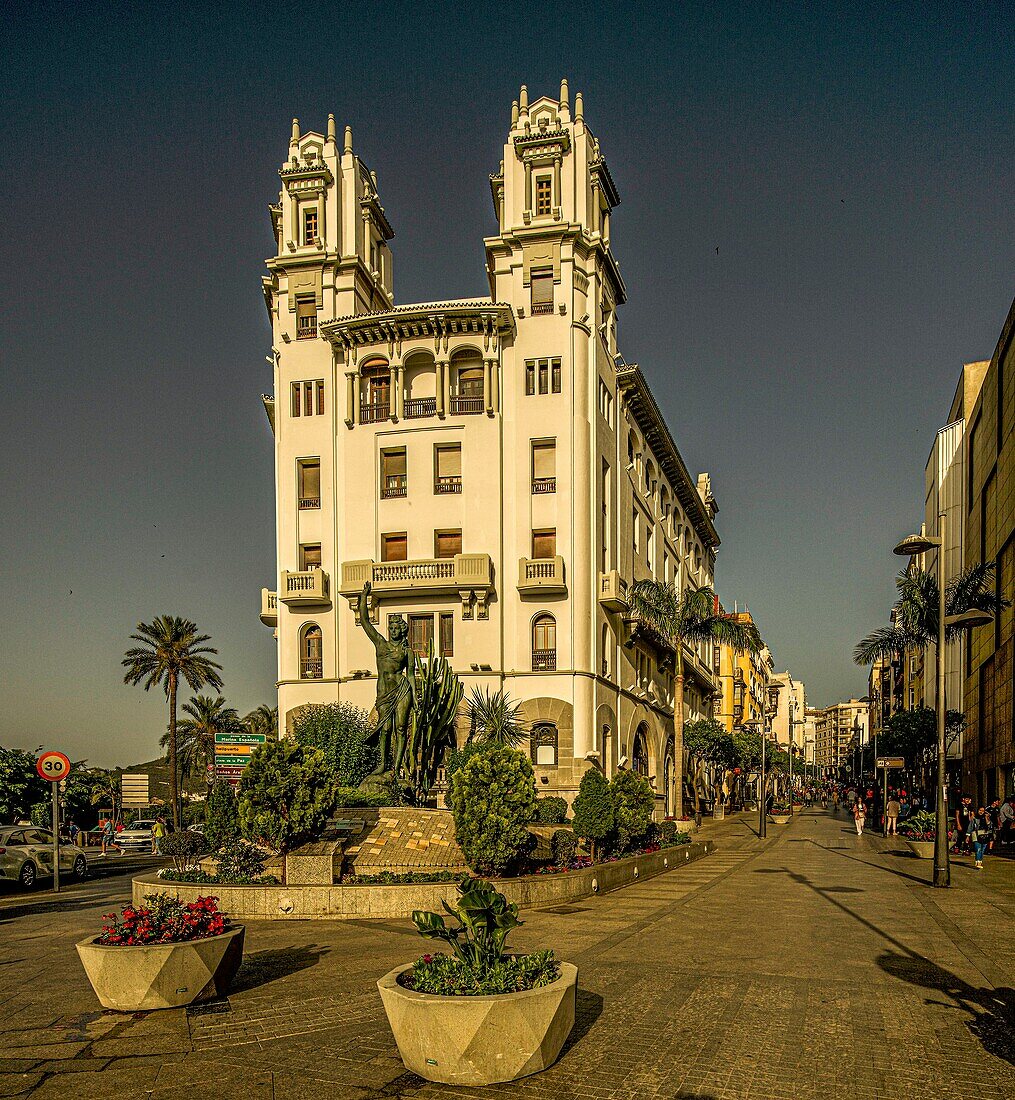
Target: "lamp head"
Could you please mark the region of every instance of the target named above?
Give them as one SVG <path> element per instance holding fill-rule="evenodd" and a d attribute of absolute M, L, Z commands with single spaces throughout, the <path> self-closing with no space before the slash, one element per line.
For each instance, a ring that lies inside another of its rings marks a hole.
<path fill-rule="evenodd" d="M 926 552 L 935 547 L 940 545 L 940 539 L 925 535 L 912 534 L 903 539 L 893 550 L 896 555 L 908 557 Z"/>
<path fill-rule="evenodd" d="M 994 621 L 994 617 L 990 612 L 974 609 L 962 613 L 945 617 L 945 626 L 952 627 L 971 628 L 988 625 Z"/>

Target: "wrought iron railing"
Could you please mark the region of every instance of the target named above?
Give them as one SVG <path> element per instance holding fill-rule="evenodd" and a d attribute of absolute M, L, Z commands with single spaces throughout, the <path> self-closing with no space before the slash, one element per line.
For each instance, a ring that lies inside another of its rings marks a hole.
<path fill-rule="evenodd" d="M 453 396 L 451 399 L 451 413 L 459 415 L 470 415 L 481 414 L 484 410 L 484 398 L 481 396 Z"/>
<path fill-rule="evenodd" d="M 538 650 L 532 650 L 532 671 L 556 671 L 556 649 Z"/>
<path fill-rule="evenodd" d="M 360 421 L 364 424 L 377 423 L 390 419 L 390 403 L 386 401 L 384 402 L 362 402 L 360 406 Z"/>
<path fill-rule="evenodd" d="M 434 488 L 435 495 L 447 495 L 460 494 L 462 490 L 462 480 L 460 475 L 449 475 L 435 477 Z"/>
<path fill-rule="evenodd" d="M 404 401 L 404 418 L 409 419 L 415 418 L 430 417 L 436 415 L 436 397 L 429 397 L 425 398 L 411 398 Z"/>
<path fill-rule="evenodd" d="M 323 678 L 323 661 L 320 659 L 301 659 L 300 668 L 301 679 L 319 679 Z"/>

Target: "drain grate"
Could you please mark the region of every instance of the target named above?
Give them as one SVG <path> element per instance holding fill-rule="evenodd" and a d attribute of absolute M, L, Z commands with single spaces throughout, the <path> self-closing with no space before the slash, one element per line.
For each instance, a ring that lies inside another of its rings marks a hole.
<path fill-rule="evenodd" d="M 565 915 L 589 911 L 590 907 L 580 906 L 565 906 L 567 905 L 546 909 L 544 912 L 563 914 Z"/>

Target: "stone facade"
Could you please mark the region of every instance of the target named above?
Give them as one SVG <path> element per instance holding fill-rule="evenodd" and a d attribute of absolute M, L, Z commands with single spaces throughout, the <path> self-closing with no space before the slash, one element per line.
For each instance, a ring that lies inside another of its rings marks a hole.
<path fill-rule="evenodd" d="M 484 241 L 489 296 L 396 306 L 390 241 L 395 233 L 380 202 L 377 178 L 354 151 L 351 130 L 303 133 L 294 122 L 278 203 L 271 208 L 276 247 L 262 286 L 273 329 L 273 392 L 264 398 L 275 439 L 278 585 L 262 592 L 261 617 L 278 638 L 278 700 L 282 728 L 301 705 L 343 699 L 370 710 L 376 691 L 373 650 L 356 621 L 353 604 L 365 581 L 372 582 L 371 616 L 383 632 L 395 612 L 407 617 L 414 646 L 446 655 L 467 688 L 506 689 L 535 723 L 530 748 L 541 792 L 573 797 L 586 768 L 636 767 L 654 781 L 660 813 L 680 813 L 681 748 L 675 730 L 672 658 L 644 636 L 629 613 L 626 592 L 635 580 L 654 577 L 685 586 L 713 583 L 716 503 L 707 474 L 690 475 L 641 370 L 619 352 L 616 317 L 628 294 L 612 249 L 612 216 L 620 198 L 598 141 L 586 123 L 581 95 L 572 102 L 565 81 L 558 96 L 516 100 L 498 169 L 489 179 L 497 231 Z M 684 719 L 711 713 L 713 653 L 706 647 L 685 653 Z"/>

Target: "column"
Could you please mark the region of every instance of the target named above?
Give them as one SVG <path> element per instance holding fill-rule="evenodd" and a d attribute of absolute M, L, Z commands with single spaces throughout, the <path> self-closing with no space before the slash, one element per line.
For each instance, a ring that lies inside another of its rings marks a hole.
<path fill-rule="evenodd" d="M 559 156 L 554 159 L 554 191 L 555 201 L 554 206 L 561 210 L 563 206 L 561 188 L 561 174 L 562 158 Z"/>
<path fill-rule="evenodd" d="M 492 414 L 493 410 L 492 395 L 492 364 L 490 360 L 484 360 L 484 392 L 485 410 L 488 415 Z"/>
<path fill-rule="evenodd" d="M 404 410 L 403 373 L 403 365 L 400 363 L 392 363 L 391 368 L 393 377 L 394 395 L 393 411 L 395 419 L 399 420 L 403 418 Z"/>
<path fill-rule="evenodd" d="M 571 330 L 574 393 L 573 424 L 573 452 L 571 464 L 572 536 L 572 559 L 569 563 L 570 577 L 568 586 L 573 645 L 573 669 L 594 673 L 596 669 L 595 640 L 596 607 L 593 595 L 595 580 L 593 553 L 596 542 L 593 526 L 593 463 L 590 406 L 590 336 L 581 325 L 573 324 Z M 574 677 L 574 755 L 579 762 L 593 748 L 595 715 L 594 679 L 588 675 Z"/>
<path fill-rule="evenodd" d="M 442 360 L 437 360 L 435 365 L 436 369 L 435 390 L 437 415 L 442 418 L 445 416 L 447 408 L 445 394 L 445 384 L 447 372 L 447 363 Z"/>
<path fill-rule="evenodd" d="M 325 194 L 323 185 L 318 193 L 317 199 L 318 219 L 318 236 L 323 243 L 326 239 L 325 230 Z"/>
<path fill-rule="evenodd" d="M 357 381 L 358 375 L 356 371 L 346 372 L 347 388 L 347 410 L 345 420 L 346 424 L 351 427 L 357 423 L 358 415 L 358 403 L 356 399 Z"/>
<path fill-rule="evenodd" d="M 531 182 L 531 164 L 527 159 L 525 162 L 525 182 L 524 213 L 531 213 L 531 195 L 532 191 Z"/>

